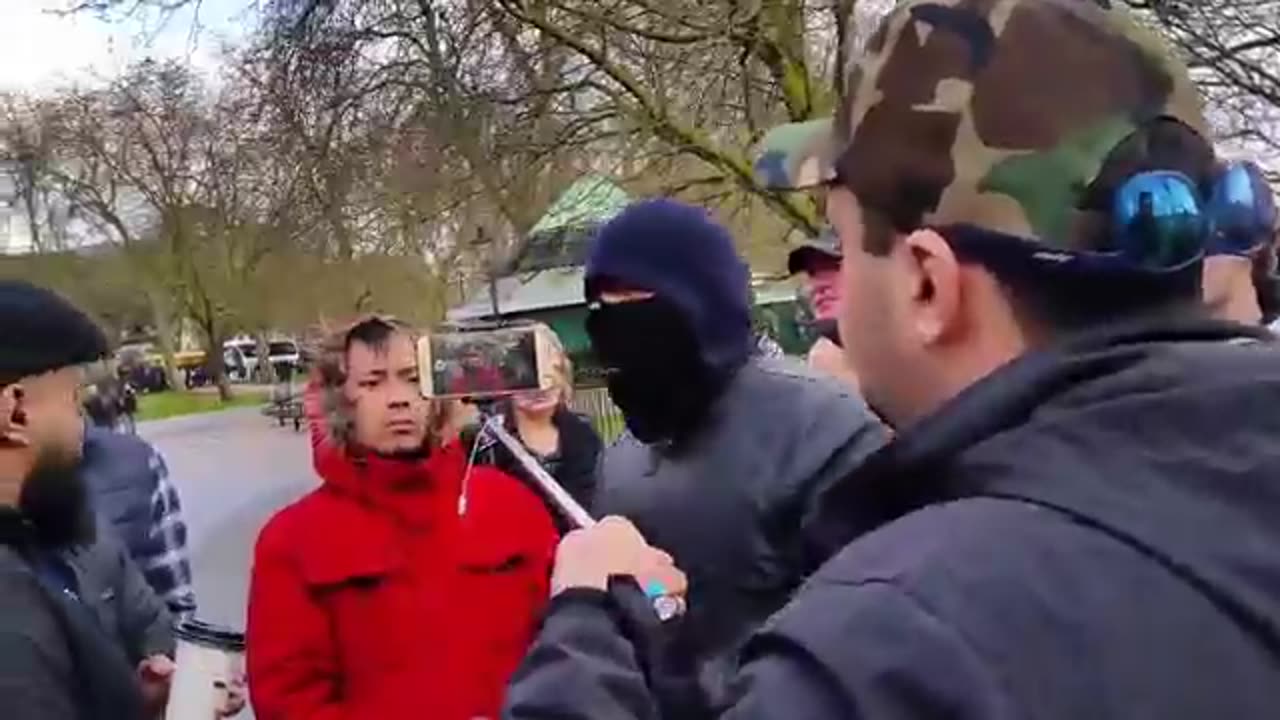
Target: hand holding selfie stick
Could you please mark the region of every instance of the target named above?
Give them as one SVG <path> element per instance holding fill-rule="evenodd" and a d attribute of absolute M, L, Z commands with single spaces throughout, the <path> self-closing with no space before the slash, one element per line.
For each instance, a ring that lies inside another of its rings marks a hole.
<path fill-rule="evenodd" d="M 519 440 L 513 437 L 505 428 L 503 419 L 501 415 L 491 417 L 485 421 L 482 430 L 507 448 L 543 492 L 568 519 L 578 528 L 589 528 L 597 522 L 541 465 L 528 451 Z M 667 593 L 661 583 L 653 582 L 642 588 L 660 619 L 663 623 L 684 613 L 685 606 L 682 598 Z"/>

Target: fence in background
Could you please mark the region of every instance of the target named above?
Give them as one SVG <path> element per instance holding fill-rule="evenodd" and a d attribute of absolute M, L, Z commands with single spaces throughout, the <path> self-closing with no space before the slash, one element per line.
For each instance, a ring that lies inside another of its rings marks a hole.
<path fill-rule="evenodd" d="M 623 432 L 625 425 L 621 411 L 611 401 L 606 388 L 600 387 L 574 389 L 571 406 L 575 412 L 587 416 L 606 445 L 611 444 Z"/>

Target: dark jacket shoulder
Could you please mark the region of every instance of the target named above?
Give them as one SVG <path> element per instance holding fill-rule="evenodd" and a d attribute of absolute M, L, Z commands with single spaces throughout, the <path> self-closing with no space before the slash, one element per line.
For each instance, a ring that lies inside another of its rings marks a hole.
<path fill-rule="evenodd" d="M 118 643 L 99 625 L 97 619 L 76 601 L 52 591 L 41 583 L 24 558 L 10 546 L 0 546 L 0 695 L 6 704 L 5 717 L 14 720 L 143 720 L 141 695 L 131 665 Z"/>

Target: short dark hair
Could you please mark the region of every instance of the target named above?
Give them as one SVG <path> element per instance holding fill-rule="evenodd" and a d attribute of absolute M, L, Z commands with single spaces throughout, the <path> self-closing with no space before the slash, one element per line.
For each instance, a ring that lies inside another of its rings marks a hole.
<path fill-rule="evenodd" d="M 1196 262 L 1177 272 L 1162 275 L 1122 271 L 1106 274 L 1060 274 L 1049 270 L 1033 273 L 1013 273 L 964 256 L 960 259 L 982 265 L 999 280 L 1021 325 L 1037 334 L 1060 335 L 1128 317 L 1188 310 L 1199 305 L 1202 265 Z M 1081 202 L 1080 209 L 1109 213 L 1113 195 L 1131 176 L 1156 169 L 1183 172 L 1207 197 L 1219 169 L 1211 144 L 1190 127 L 1171 119 L 1158 119 L 1136 130 L 1112 150 Z M 899 237 L 917 228 L 908 212 L 891 216 L 874 208 L 864 208 L 864 248 L 868 253 L 882 256 L 889 252 Z"/>

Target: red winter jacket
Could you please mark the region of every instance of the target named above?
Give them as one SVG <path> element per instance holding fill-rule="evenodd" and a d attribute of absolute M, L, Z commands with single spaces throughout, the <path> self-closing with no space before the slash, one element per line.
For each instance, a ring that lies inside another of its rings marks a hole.
<path fill-rule="evenodd" d="M 471 467 L 465 515 L 458 514 L 466 458 L 456 442 L 416 464 L 376 457 L 354 459 L 329 442 L 315 412 L 310 412 L 315 467 L 324 481 L 323 486 L 275 515 L 261 532 L 256 546 L 248 613 L 248 680 L 255 713 L 260 720 L 467 720 L 497 716 L 507 680 L 523 656 L 548 595 L 548 576 L 557 535 L 544 505 L 532 491 L 505 474 L 486 467 Z M 317 408 L 315 393 L 309 393 L 309 411 Z"/>

